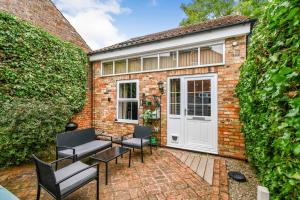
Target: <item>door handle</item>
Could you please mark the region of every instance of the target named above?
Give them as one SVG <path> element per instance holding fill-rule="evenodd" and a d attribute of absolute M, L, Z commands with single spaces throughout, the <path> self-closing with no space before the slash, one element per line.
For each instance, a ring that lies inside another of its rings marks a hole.
<path fill-rule="evenodd" d="M 184 111 L 184 115 L 185 117 L 187 113 L 187 109 L 185 107 Z"/>

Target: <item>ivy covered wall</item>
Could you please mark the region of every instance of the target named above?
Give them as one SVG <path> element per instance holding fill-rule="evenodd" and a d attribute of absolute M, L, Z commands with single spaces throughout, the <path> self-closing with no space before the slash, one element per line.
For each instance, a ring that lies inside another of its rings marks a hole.
<path fill-rule="evenodd" d="M 0 166 L 4 166 L 18 164 L 30 158 L 32 153 L 38 153 L 42 151 L 47 150 L 55 138 L 55 134 L 63 130 L 65 125 L 75 113 L 80 111 L 84 105 L 86 96 L 86 75 L 87 57 L 83 50 L 76 46 L 68 42 L 63 41 L 56 37 L 40 29 L 5 12 L 0 12 L 0 103 L 1 107 L 0 114 Z"/>
<path fill-rule="evenodd" d="M 261 183 L 270 189 L 272 199 L 300 199 L 300 49 L 300 0 L 295 0 L 287 1 L 273 0 L 270 4 L 262 17 L 254 29 L 250 45 L 246 62 L 242 65 L 240 81 L 237 87 L 237 94 L 240 99 L 240 114 L 243 125 L 243 132 L 245 136 L 247 156 L 250 161 L 257 169 Z"/>

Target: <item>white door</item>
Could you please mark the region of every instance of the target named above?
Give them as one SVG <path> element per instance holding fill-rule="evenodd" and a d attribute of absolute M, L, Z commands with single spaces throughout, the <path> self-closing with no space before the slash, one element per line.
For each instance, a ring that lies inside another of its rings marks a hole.
<path fill-rule="evenodd" d="M 181 112 L 175 117 L 171 115 L 168 117 L 168 145 L 181 148 L 198 151 L 213 153 L 217 153 L 217 75 L 213 74 L 209 74 L 205 75 L 191 76 L 180 77 L 180 107 L 176 101 L 176 108 L 181 107 L 180 108 Z M 177 143 L 172 143 L 172 136 L 177 135 L 178 139 Z M 172 99 L 170 99 L 169 105 L 174 107 Z M 170 97 L 174 96 L 172 91 L 169 91 Z M 174 135 L 174 127 L 178 132 Z M 173 129 L 169 124 L 173 125 Z M 169 137 L 170 133 L 171 137 Z"/>

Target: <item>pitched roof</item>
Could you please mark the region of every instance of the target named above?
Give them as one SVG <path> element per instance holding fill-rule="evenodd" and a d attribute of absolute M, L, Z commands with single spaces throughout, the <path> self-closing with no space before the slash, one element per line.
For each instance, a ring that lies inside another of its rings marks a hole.
<path fill-rule="evenodd" d="M 189 26 L 176 28 L 164 31 L 143 36 L 139 37 L 136 37 L 123 42 L 112 45 L 98 50 L 92 51 L 88 54 L 93 54 L 106 52 L 111 51 L 117 49 L 129 47 L 142 44 L 173 38 L 183 36 L 190 34 L 197 33 L 210 30 L 215 29 L 231 26 L 244 23 L 253 22 L 253 20 L 245 16 L 235 15 L 231 15 L 233 16 L 226 16 L 215 19 Z"/>

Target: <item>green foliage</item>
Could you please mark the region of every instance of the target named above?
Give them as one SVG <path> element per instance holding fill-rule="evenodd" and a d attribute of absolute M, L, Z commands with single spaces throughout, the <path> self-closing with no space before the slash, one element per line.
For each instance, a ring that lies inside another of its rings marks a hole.
<path fill-rule="evenodd" d="M 185 26 L 197 23 L 224 16 L 234 14 L 238 14 L 247 16 L 255 18 L 259 17 L 263 12 L 263 7 L 269 2 L 266 0 L 242 0 L 238 1 L 232 0 L 193 0 L 192 3 L 186 4 L 181 4 L 181 8 L 184 12 L 188 18 L 183 19 L 180 23 L 181 26 Z"/>
<path fill-rule="evenodd" d="M 85 102 L 85 95 L 86 77 L 85 66 L 87 66 L 87 58 L 84 52 L 78 47 L 68 42 L 62 41 L 56 37 L 19 19 L 4 12 L 0 12 L 0 103 L 1 107 L 0 114 L 0 166 L 5 166 L 14 164 L 18 164 L 30 158 L 31 154 L 40 152 L 48 148 L 54 140 L 55 133 L 63 130 L 65 125 L 74 113 L 81 110 Z"/>
<path fill-rule="evenodd" d="M 38 153 L 44 150 L 49 150 L 49 144 L 53 144 L 55 138 L 55 134 L 61 131 L 72 115 L 71 107 L 67 105 L 67 101 L 62 99 L 55 102 L 45 100 L 43 101 L 18 99 L 10 102 L 9 101 L 2 104 L 2 108 L 0 114 L 0 138 L 1 142 L 0 149 L 1 153 L 0 160 L 0 165 L 5 166 L 16 164 L 21 164 L 21 162 L 29 158 L 34 153 Z"/>
<path fill-rule="evenodd" d="M 148 125 L 152 118 L 152 111 L 149 109 L 147 109 L 147 111 L 146 109 L 142 115 L 145 125 Z"/>
<path fill-rule="evenodd" d="M 300 53 L 299 49 L 300 45 L 300 4 L 299 0 L 288 1 L 274 0 L 266 10 L 253 32 L 251 44 L 248 50 L 247 61 L 241 66 L 241 76 L 236 91 L 239 98 L 241 107 L 240 114 L 243 125 L 243 132 L 245 137 L 247 154 L 250 161 L 257 169 L 261 182 L 270 189 L 272 199 L 300 199 L 300 95 Z"/>

